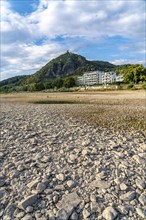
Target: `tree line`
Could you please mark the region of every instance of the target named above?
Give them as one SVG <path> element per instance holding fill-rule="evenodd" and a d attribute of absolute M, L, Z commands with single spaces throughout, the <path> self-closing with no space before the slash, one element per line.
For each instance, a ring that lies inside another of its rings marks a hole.
<path fill-rule="evenodd" d="M 77 86 L 77 78 L 75 77 L 69 76 L 65 78 L 59 78 L 51 79 L 47 81 L 44 82 L 42 81 L 36 83 L 26 84 L 21 84 L 21 83 L 14 86 L 15 85 L 5 85 L 0 87 L 0 90 L 3 92 L 10 92 L 29 91 L 33 92 L 34 91 L 40 91 L 50 89 L 59 89 L 64 87 L 65 88 L 71 88 Z"/>

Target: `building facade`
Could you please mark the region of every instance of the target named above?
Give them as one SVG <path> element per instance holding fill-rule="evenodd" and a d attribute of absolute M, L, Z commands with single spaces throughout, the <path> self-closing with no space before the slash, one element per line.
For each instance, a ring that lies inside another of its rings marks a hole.
<path fill-rule="evenodd" d="M 102 76 L 102 84 L 107 84 L 111 83 L 116 82 L 116 73 L 114 72 L 105 72 Z"/>
<path fill-rule="evenodd" d="M 79 85 L 89 85 L 102 84 L 102 76 L 103 72 L 99 71 L 96 71 L 92 72 L 87 72 L 83 74 L 83 76 L 78 77 L 78 81 Z"/>
<path fill-rule="evenodd" d="M 78 84 L 81 85 L 88 85 L 86 86 L 90 85 L 103 84 L 107 84 L 115 82 L 121 82 L 123 81 L 123 77 L 120 75 L 117 76 L 115 72 L 107 72 L 99 71 L 96 71 L 92 72 L 85 72 L 82 76 L 78 77 Z"/>

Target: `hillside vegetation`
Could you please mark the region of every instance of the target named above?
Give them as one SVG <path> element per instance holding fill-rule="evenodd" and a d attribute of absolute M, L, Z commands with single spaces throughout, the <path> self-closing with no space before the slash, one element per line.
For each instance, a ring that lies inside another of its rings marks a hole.
<path fill-rule="evenodd" d="M 54 89 L 54 88 L 58 89 L 63 87 L 68 88 L 72 87 L 77 86 L 77 76 L 81 75 L 87 71 L 89 72 L 97 70 L 102 71 L 114 71 L 118 74 L 122 74 L 124 78 L 124 82 L 129 83 L 133 83 L 146 82 L 146 70 L 143 66 L 139 64 L 133 65 L 129 64 L 118 66 L 112 64 L 108 62 L 102 61 L 89 61 L 84 57 L 67 51 L 65 54 L 63 54 L 47 63 L 47 64 L 34 74 L 26 76 L 18 76 L 7 79 L 0 82 L 0 89 L 2 92 L 23 91 L 39 91 L 47 89 Z"/>

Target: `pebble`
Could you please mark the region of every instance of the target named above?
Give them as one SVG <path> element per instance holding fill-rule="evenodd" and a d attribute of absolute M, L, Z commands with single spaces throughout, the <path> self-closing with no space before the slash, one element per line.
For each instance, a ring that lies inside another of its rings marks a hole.
<path fill-rule="evenodd" d="M 140 208 L 136 208 L 136 211 L 138 215 L 144 219 L 146 219 L 146 210 L 144 210 Z"/>
<path fill-rule="evenodd" d="M 128 192 L 126 193 L 121 195 L 120 198 L 122 200 L 126 201 L 130 201 L 134 199 L 136 195 L 135 191 L 130 191 L 132 192 Z"/>
<path fill-rule="evenodd" d="M 19 207 L 23 209 L 26 209 L 27 207 L 32 205 L 37 201 L 38 195 L 36 194 L 32 195 L 31 195 L 27 197 L 22 201 L 18 204 L 18 208 Z"/>
<path fill-rule="evenodd" d="M 139 179 L 136 179 L 136 184 L 138 188 L 142 190 L 145 189 L 145 185 L 146 185 L 144 181 Z"/>
<path fill-rule="evenodd" d="M 105 219 L 108 220 L 114 220 L 117 216 L 118 214 L 116 210 L 112 207 L 107 207 L 103 212 L 102 214 Z"/>
<path fill-rule="evenodd" d="M 144 219 L 146 201 L 144 175 L 145 144 L 145 136 L 143 131 L 139 132 L 138 131 L 126 132 L 123 130 L 114 132 L 105 128 L 101 128 L 98 126 L 93 126 L 79 120 L 75 117 L 71 117 L 70 113 L 80 109 L 87 109 L 87 106 L 75 105 L 36 105 L 29 103 L 25 104 L 3 103 L 1 107 L 2 111 L 0 115 L 1 121 L 2 132 L 0 151 L 0 192 L 0 217 L 4 220 L 12 219 L 33 220 L 50 220 L 61 219 L 80 220 L 87 219 L 91 220 L 116 219 L 127 220 Z M 89 108 L 93 108 L 90 104 Z"/>

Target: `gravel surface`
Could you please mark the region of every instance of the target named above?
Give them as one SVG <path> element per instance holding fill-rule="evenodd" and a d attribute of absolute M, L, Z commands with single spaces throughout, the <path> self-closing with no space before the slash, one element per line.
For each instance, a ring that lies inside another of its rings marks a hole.
<path fill-rule="evenodd" d="M 146 212 L 145 169 L 146 148 L 145 147 L 146 139 L 144 130 L 139 131 L 135 130 L 126 131 L 125 128 L 120 130 L 113 130 L 103 125 L 100 127 L 87 121 L 82 120 L 81 115 L 97 107 L 90 105 L 64 104 L 50 105 L 46 105 L 14 103 L 4 102 L 1 106 L 1 136 L 0 159 L 0 219 L 5 220 L 21 219 L 24 220 L 81 220 L 85 219 L 94 220 L 111 220 L 115 219 L 128 220 L 140 220 L 146 218 Z M 119 109 L 114 111 L 120 111 Z"/>

